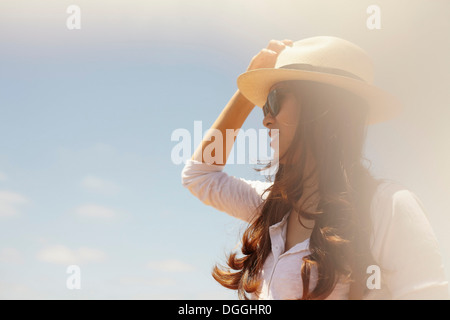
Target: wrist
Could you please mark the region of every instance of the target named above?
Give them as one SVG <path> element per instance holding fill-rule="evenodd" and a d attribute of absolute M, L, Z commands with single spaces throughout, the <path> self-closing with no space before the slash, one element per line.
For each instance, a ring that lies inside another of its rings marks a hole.
<path fill-rule="evenodd" d="M 253 109 L 255 107 L 254 103 L 253 103 L 245 97 L 239 89 L 238 89 L 236 93 L 236 99 L 237 99 L 242 103 L 244 107 L 251 109 Z"/>

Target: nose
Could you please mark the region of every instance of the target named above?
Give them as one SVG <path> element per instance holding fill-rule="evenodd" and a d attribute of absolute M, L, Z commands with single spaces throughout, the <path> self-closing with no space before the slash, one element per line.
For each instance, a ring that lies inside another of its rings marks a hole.
<path fill-rule="evenodd" d="M 275 119 L 274 118 L 270 113 L 271 112 L 267 113 L 265 117 L 263 119 L 263 124 L 266 128 L 270 129 L 270 126 L 274 123 Z"/>

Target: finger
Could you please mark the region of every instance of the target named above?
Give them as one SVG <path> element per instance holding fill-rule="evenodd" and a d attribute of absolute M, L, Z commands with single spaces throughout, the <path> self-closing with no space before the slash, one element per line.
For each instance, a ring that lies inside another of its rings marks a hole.
<path fill-rule="evenodd" d="M 262 54 L 269 55 L 273 55 L 278 53 L 276 51 L 265 48 L 261 50 L 260 53 Z"/>
<path fill-rule="evenodd" d="M 253 57 L 252 60 L 253 61 L 257 60 L 260 61 L 271 59 L 276 59 L 278 53 L 272 50 L 270 50 L 266 48 L 264 48 Z"/>
<path fill-rule="evenodd" d="M 259 54 L 259 58 L 258 58 L 261 63 L 265 65 L 274 65 L 278 55 L 278 52 L 268 49 L 262 49 Z"/>
<path fill-rule="evenodd" d="M 282 41 L 276 40 L 270 40 L 268 45 L 267 48 L 269 50 L 270 50 L 274 51 L 278 53 L 282 51 L 286 46 Z"/>
<path fill-rule="evenodd" d="M 292 47 L 293 45 L 293 41 L 288 39 L 285 39 L 281 41 L 285 44 L 285 45 L 290 46 Z"/>
<path fill-rule="evenodd" d="M 278 53 L 272 50 L 264 48 L 254 57 L 254 60 L 258 60 L 258 64 L 259 63 L 264 65 L 273 63 L 276 61 L 278 54 Z"/>

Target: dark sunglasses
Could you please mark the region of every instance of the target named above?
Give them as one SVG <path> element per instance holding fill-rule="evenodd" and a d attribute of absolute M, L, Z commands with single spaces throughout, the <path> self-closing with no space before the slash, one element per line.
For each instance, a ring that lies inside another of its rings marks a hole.
<path fill-rule="evenodd" d="M 263 107 L 263 113 L 265 118 L 268 113 L 269 113 L 274 117 L 279 113 L 280 109 L 283 99 L 286 95 L 286 88 L 279 87 L 270 91 L 268 95 L 267 100 Z"/>

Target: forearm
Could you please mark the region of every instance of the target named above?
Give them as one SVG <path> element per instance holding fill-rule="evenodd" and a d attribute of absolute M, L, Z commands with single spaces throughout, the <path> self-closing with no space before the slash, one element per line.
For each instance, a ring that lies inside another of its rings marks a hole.
<path fill-rule="evenodd" d="M 225 165 L 235 140 L 238 131 L 242 126 L 248 116 L 255 106 L 249 101 L 237 90 L 214 123 L 203 138 L 202 142 L 196 149 L 192 157 L 193 160 L 219 165 Z M 216 138 L 221 138 L 221 141 L 216 141 Z M 214 143 L 214 146 L 207 146 Z M 227 134 L 227 128 L 228 130 L 228 137 Z M 219 132 L 222 134 L 217 134 Z"/>

